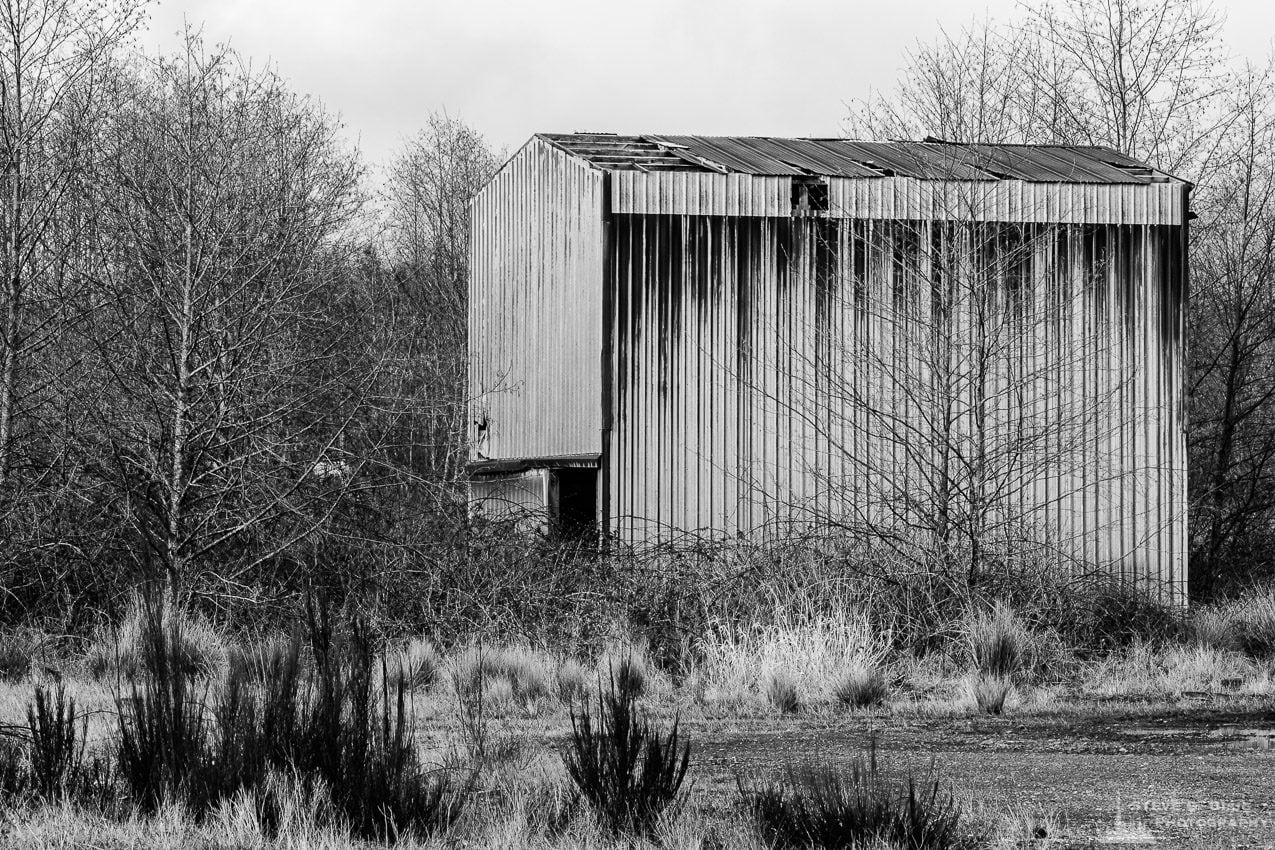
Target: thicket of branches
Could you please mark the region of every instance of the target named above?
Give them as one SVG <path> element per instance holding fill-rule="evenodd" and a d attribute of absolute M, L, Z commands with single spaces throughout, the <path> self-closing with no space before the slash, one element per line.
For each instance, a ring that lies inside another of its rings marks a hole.
<path fill-rule="evenodd" d="M 829 444 L 820 483 L 830 491 L 827 506 L 815 504 L 815 520 L 876 544 L 919 570 L 931 571 L 967 592 L 1004 565 L 1042 558 L 1084 572 L 1091 558 L 1067 552 L 1077 541 L 1047 540 L 1039 532 L 1042 518 L 1061 509 L 1078 486 L 1119 483 L 1113 467 L 1091 449 L 1096 440 L 1116 451 L 1122 418 L 1114 403 L 1129 380 L 1127 369 L 1109 365 L 1120 347 L 1095 329 L 1063 329 L 1082 296 L 1065 276 L 1050 276 L 1049 263 L 1072 248 L 1046 224 L 902 223 L 855 227 L 856 262 L 876 271 L 854 282 L 865 291 L 854 309 L 862 326 L 831 334 L 814 356 L 798 362 L 796 381 L 811 399 L 808 420 Z M 1101 382 L 1089 392 L 1074 391 L 1082 374 L 1100 372 Z"/>
<path fill-rule="evenodd" d="M 143 4 L 49 0 L 0 4 L 0 595 L 0 620 L 58 615 L 74 626 L 112 606 L 138 580 L 161 581 L 174 596 L 232 608 L 284 602 L 307 584 L 373 585 L 385 571 L 420 570 L 463 532 L 457 482 L 462 469 L 466 200 L 496 165 L 484 141 L 458 122 L 436 117 L 402 154 L 388 179 L 389 226 L 381 231 L 359 158 L 323 106 L 290 90 L 280 76 L 190 32 L 172 55 L 146 56 L 132 48 Z"/>
<path fill-rule="evenodd" d="M 1222 17 L 1207 2 L 1152 0 L 1063 0 L 1047 5 L 1023 4 L 1018 18 L 1002 26 L 982 21 L 912 49 L 897 86 L 853 107 L 846 127 L 851 134 L 880 138 L 934 137 L 959 142 L 1080 144 L 1110 147 L 1192 182 L 1191 288 L 1188 318 L 1189 384 L 1190 573 L 1193 596 L 1204 596 L 1273 572 L 1275 559 L 1275 371 L 1275 103 L 1272 99 L 1272 67 L 1237 62 L 1221 40 Z"/>
<path fill-rule="evenodd" d="M 0 621 L 53 616 L 72 629 L 111 608 L 137 580 L 161 580 L 173 595 L 243 613 L 285 604 L 308 584 L 360 589 L 404 616 L 444 594 L 460 610 L 511 576 L 525 577 L 528 550 L 498 545 L 468 528 L 463 503 L 468 200 L 500 161 L 483 138 L 458 121 L 435 115 L 373 184 L 335 118 L 266 69 L 190 33 L 170 56 L 144 56 L 132 43 L 143 21 L 141 0 L 16 0 L 0 4 Z M 1269 69 L 1236 66 L 1225 54 L 1218 17 L 1207 5 L 1162 0 L 1065 0 L 1001 26 L 977 25 L 912 51 L 897 88 L 855 108 L 847 130 L 864 137 L 1108 145 L 1196 182 L 1191 323 L 1191 542 L 1197 593 L 1270 568 L 1275 484 L 1275 115 Z"/>

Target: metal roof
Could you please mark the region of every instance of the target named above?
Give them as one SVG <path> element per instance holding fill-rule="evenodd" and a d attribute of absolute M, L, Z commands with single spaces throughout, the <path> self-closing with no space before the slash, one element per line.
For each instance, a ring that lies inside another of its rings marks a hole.
<path fill-rule="evenodd" d="M 1166 182 L 1175 178 L 1108 148 L 1086 146 L 961 144 L 945 142 L 868 142 L 837 139 L 792 139 L 788 138 L 669 135 L 622 135 L 602 133 L 538 134 L 541 138 L 605 170 L 720 172 L 770 176 L 869 177 L 907 177 L 936 180 L 1014 180 L 1040 182 L 1116 184 Z"/>

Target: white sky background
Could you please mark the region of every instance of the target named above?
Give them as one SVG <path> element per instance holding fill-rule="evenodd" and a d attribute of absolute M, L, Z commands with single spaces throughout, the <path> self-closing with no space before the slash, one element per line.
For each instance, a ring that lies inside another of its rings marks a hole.
<path fill-rule="evenodd" d="M 160 0 L 142 43 L 147 50 L 175 50 L 184 21 L 201 27 L 208 43 L 227 43 L 257 64 L 272 63 L 296 91 L 315 96 L 338 115 L 370 164 L 384 165 L 434 110 L 447 110 L 511 152 L 536 131 L 591 131 L 812 136 L 838 136 L 848 103 L 893 85 L 907 47 L 934 39 L 942 26 L 954 33 L 975 17 L 1001 21 L 1015 17 L 1016 0 L 875 0 L 871 2 L 765 2 L 758 0 L 649 0 L 634 4 L 575 0 L 423 0 Z M 1275 34 L 1275 5 L 1269 0 L 1223 0 L 1215 6 L 1227 16 L 1226 39 L 1235 55 L 1261 63 L 1269 54 Z"/>

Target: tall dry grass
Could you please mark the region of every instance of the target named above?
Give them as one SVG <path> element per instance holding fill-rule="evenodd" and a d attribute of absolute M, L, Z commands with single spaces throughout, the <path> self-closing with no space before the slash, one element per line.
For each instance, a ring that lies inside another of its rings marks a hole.
<path fill-rule="evenodd" d="M 1257 591 L 1232 603 L 1203 607 L 1192 613 L 1182 629 L 1153 627 L 1149 639 L 1073 645 L 1050 623 L 1005 601 L 964 613 L 942 627 L 943 640 L 926 653 L 905 653 L 886 627 L 890 614 L 817 599 L 810 589 L 780 603 L 770 597 L 759 620 L 711 617 L 675 673 L 656 659 L 644 634 L 630 623 L 611 623 L 607 634 L 628 636 L 589 645 L 493 644 L 485 659 L 474 654 L 475 644 L 433 646 L 420 642 L 401 659 L 396 648 L 386 659 L 390 671 L 416 653 L 438 671 L 455 671 L 454 680 L 473 684 L 511 717 L 500 729 L 510 740 L 493 742 L 486 751 L 517 754 L 487 758 L 474 803 L 436 836 L 402 835 L 400 844 L 411 847 L 496 846 L 515 848 L 701 846 L 759 847 L 757 835 L 692 798 L 678 817 L 660 820 L 648 838 L 612 839 L 573 798 L 562 770 L 543 770 L 546 750 L 534 739 L 569 732 L 568 707 L 613 676 L 624 659 L 631 659 L 642 676 L 642 706 L 662 718 L 687 708 L 697 694 L 715 706 L 714 716 L 772 711 L 767 684 L 779 680 L 790 682 L 801 711 L 870 706 L 901 713 L 922 699 L 948 704 L 941 711 L 1030 710 L 1042 680 L 1041 647 L 1069 656 L 1067 664 L 1049 668 L 1051 677 L 1064 670 L 1079 697 L 1057 710 L 1092 711 L 1092 697 L 1156 698 L 1172 703 L 1184 692 L 1205 691 L 1268 698 L 1275 686 L 1258 641 L 1239 637 L 1259 634 L 1274 595 Z M 269 779 L 221 799 L 200 819 L 161 804 L 152 819 L 68 804 L 21 809 L 5 839 L 15 847 L 69 846 L 92 839 L 102 847 L 171 846 L 314 847 L 357 846 L 349 825 L 332 816 L 331 791 L 320 783 L 296 784 L 277 765 Z M 411 692 L 412 710 L 430 719 L 429 746 L 458 758 L 455 692 L 446 687 L 423 687 Z M 0 723 L 23 718 L 34 672 L 18 683 L 0 683 Z M 71 678 L 66 688 L 82 704 L 104 708 L 103 686 Z M 993 693 L 980 699 L 964 695 L 963 685 L 979 685 Z M 255 658 L 256 650 L 240 652 L 232 640 L 227 647 L 230 658 Z M 240 675 L 246 687 L 256 688 L 271 677 Z M 223 684 L 215 675 L 199 685 L 215 694 Z M 1149 624 L 1176 622 L 1150 613 Z M 374 690 L 393 685 L 391 677 L 382 677 Z M 1125 600 L 1120 610 L 1144 610 Z M 231 670 L 251 665 L 230 661 Z"/>
<path fill-rule="evenodd" d="M 147 673 L 153 672 L 159 660 L 154 656 L 154 643 L 147 638 L 152 624 L 164 627 L 174 624 L 182 642 L 174 648 L 172 663 L 181 675 L 205 678 L 215 677 L 224 672 L 230 660 L 227 635 L 206 618 L 187 607 L 175 604 L 166 593 L 155 593 L 149 599 L 137 592 L 132 594 L 121 621 L 100 627 L 83 658 L 83 663 L 90 676 L 97 679 L 136 679 Z"/>
<path fill-rule="evenodd" d="M 1275 654 L 1275 587 L 1251 587 L 1232 599 L 1201 606 L 1191 613 L 1191 632 L 1201 644 L 1221 650 L 1236 650 L 1257 658 L 1269 658 Z"/>
<path fill-rule="evenodd" d="M 745 625 L 715 621 L 701 642 L 692 676 L 706 701 L 726 705 L 762 704 L 777 681 L 809 700 L 831 702 L 838 684 L 849 670 L 878 668 L 884 661 L 889 647 L 889 635 L 878 630 L 867 616 L 855 609 L 826 612 L 776 605 L 763 620 Z"/>
<path fill-rule="evenodd" d="M 1084 693 L 1105 697 L 1154 698 L 1173 700 L 1189 692 L 1228 693 L 1250 696 L 1275 694 L 1275 684 L 1270 667 L 1238 651 L 1200 644 L 1158 644 L 1140 642 L 1125 650 L 1097 660 L 1079 671 L 1079 685 Z"/>
<path fill-rule="evenodd" d="M 318 797 L 310 793 L 294 793 L 292 799 L 281 793 L 285 806 L 279 829 L 263 829 L 256 813 L 260 801 L 250 793 L 231 799 L 204 819 L 196 819 L 179 807 L 169 806 L 152 815 L 114 817 L 73 805 L 59 805 L 16 812 L 6 824 L 5 850 L 69 850 L 90 847 L 96 850 L 186 850 L 191 847 L 212 850 L 369 850 L 385 845 L 359 840 L 324 815 Z M 513 850 L 642 850 L 716 848 L 762 850 L 766 847 L 747 823 L 738 818 L 723 818 L 719 810 L 692 804 L 677 817 L 660 821 L 649 838 L 609 835 L 585 809 L 570 806 L 570 794 L 559 786 L 523 789 L 510 795 L 493 795 L 472 810 L 445 836 L 404 836 L 396 846 L 408 850 L 450 850 L 461 847 Z"/>

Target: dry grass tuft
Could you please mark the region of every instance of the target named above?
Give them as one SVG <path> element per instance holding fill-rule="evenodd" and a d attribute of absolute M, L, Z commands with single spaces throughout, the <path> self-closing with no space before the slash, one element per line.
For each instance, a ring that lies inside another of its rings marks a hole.
<path fill-rule="evenodd" d="M 156 623 L 166 630 L 175 623 L 179 641 L 171 661 L 179 675 L 205 678 L 220 675 L 227 668 L 229 655 L 226 637 L 204 617 L 176 606 L 165 595 L 153 603 L 153 616 L 140 595 L 134 595 L 122 620 L 116 626 L 103 629 L 89 647 L 84 659 L 85 667 L 91 676 L 100 681 L 115 674 L 127 679 L 136 679 L 155 668 L 155 659 L 150 658 L 155 641 L 148 639 L 152 616 L 157 617 Z"/>
<path fill-rule="evenodd" d="M 860 663 L 854 663 L 847 667 L 834 684 L 833 696 L 837 703 L 846 708 L 853 709 L 867 708 L 883 704 L 888 696 L 889 688 L 881 668 Z"/>
<path fill-rule="evenodd" d="M 509 711 L 516 705 L 516 693 L 512 681 L 504 677 L 494 677 L 486 682 L 484 686 L 484 694 L 487 705 L 493 712 L 502 713 Z"/>
<path fill-rule="evenodd" d="M 700 647 L 701 662 L 696 671 L 697 684 L 710 701 L 722 704 L 745 704 L 760 691 L 764 700 L 771 673 L 780 671 L 811 699 L 833 699 L 835 688 L 847 668 L 861 666 L 866 669 L 879 667 L 885 656 L 889 636 L 878 633 L 860 612 L 846 609 L 834 614 L 818 614 L 808 611 L 777 608 L 769 621 L 745 627 L 715 623 Z"/>
<path fill-rule="evenodd" d="M 498 710 L 516 706 L 529 713 L 536 713 L 540 702 L 554 695 L 553 661 L 546 655 L 524 646 L 490 648 L 479 645 L 467 647 L 454 660 L 454 682 L 467 693 L 474 693 L 481 689 L 489 706 Z"/>
<path fill-rule="evenodd" d="M 973 670 L 984 677 L 1011 680 L 1017 677 L 1029 663 L 1032 643 L 1032 635 L 1026 626 L 1011 607 L 998 600 L 990 612 L 972 612 L 966 619 L 964 626 L 965 638 Z"/>
<path fill-rule="evenodd" d="M 261 787 L 241 790 L 211 813 L 210 824 L 232 846 L 251 847 L 268 846 L 272 838 L 279 843 L 298 847 L 331 846 L 340 840 L 352 843 L 348 834 L 341 834 L 327 785 L 321 780 L 311 778 L 307 781 L 292 771 L 270 771 Z"/>
<path fill-rule="evenodd" d="M 1195 641 L 1203 647 L 1220 650 L 1233 650 L 1237 648 L 1232 620 L 1221 606 L 1203 606 L 1192 612 L 1190 623 L 1190 632 Z"/>
<path fill-rule="evenodd" d="M 783 714 L 793 714 L 799 712 L 801 708 L 801 702 L 797 683 L 794 677 L 783 669 L 772 669 L 766 673 L 763 682 L 764 692 L 769 703 Z"/>
<path fill-rule="evenodd" d="M 597 664 L 597 676 L 603 683 L 614 682 L 617 690 L 629 693 L 636 697 L 641 697 L 651 690 L 653 675 L 653 667 L 644 644 L 640 642 L 623 641 L 610 643 L 605 646 Z"/>
<path fill-rule="evenodd" d="M 768 783 L 749 788 L 740 780 L 743 807 L 751 816 L 761 837 L 773 848 L 844 848 L 848 850 L 882 850 L 889 848 L 910 848 L 914 850 L 970 850 L 981 845 L 962 822 L 965 810 L 935 776 L 895 778 L 878 765 L 875 742 L 868 753 L 853 760 L 847 769 L 825 762 L 808 762 L 788 765 L 780 775 Z"/>
<path fill-rule="evenodd" d="M 400 662 L 407 684 L 412 691 L 421 691 L 428 690 L 441 680 L 444 660 L 432 640 L 422 637 L 417 637 L 410 640 L 401 653 Z"/>
<path fill-rule="evenodd" d="M 15 682 L 23 681 L 31 671 L 33 658 L 36 654 L 38 644 L 33 642 L 32 635 L 27 629 L 17 629 L 0 632 L 0 681 Z"/>
<path fill-rule="evenodd" d="M 998 813 L 992 819 L 993 825 L 989 837 L 991 846 L 999 848 L 1013 848 L 1054 845 L 1065 840 L 1066 836 L 1062 818 L 1057 812 L 1046 812 L 1014 807 L 1007 811 Z"/>
<path fill-rule="evenodd" d="M 228 675 L 252 682 L 262 682 L 270 675 L 271 671 L 279 669 L 281 664 L 288 656 L 291 651 L 292 639 L 282 634 L 272 634 L 263 637 L 243 639 L 230 642 L 227 651 Z"/>
<path fill-rule="evenodd" d="M 569 657 L 561 661 L 558 665 L 555 677 L 555 683 L 558 697 L 564 702 L 571 703 L 583 698 L 588 692 L 590 681 L 590 674 L 588 669 L 576 659 Z"/>
<path fill-rule="evenodd" d="M 1001 715 L 1004 711 L 1007 701 L 1014 690 L 1014 684 L 1009 677 L 983 673 L 971 678 L 968 685 L 969 695 L 976 707 L 983 713 L 994 715 Z"/>
<path fill-rule="evenodd" d="M 1263 695 L 1275 691 L 1270 672 L 1265 665 L 1238 651 L 1221 649 L 1203 644 L 1159 646 L 1140 642 L 1123 651 L 1101 659 L 1083 671 L 1081 685 L 1084 691 L 1103 696 L 1129 696 L 1173 699 L 1185 692 L 1222 692 L 1224 680 L 1239 680 L 1241 685 L 1237 692 L 1249 695 Z"/>
<path fill-rule="evenodd" d="M 1275 654 L 1275 588 L 1251 588 L 1235 599 L 1204 606 L 1192 613 L 1191 630 L 1197 642 L 1205 646 L 1221 650 L 1238 650 L 1256 658 L 1269 658 Z"/>

